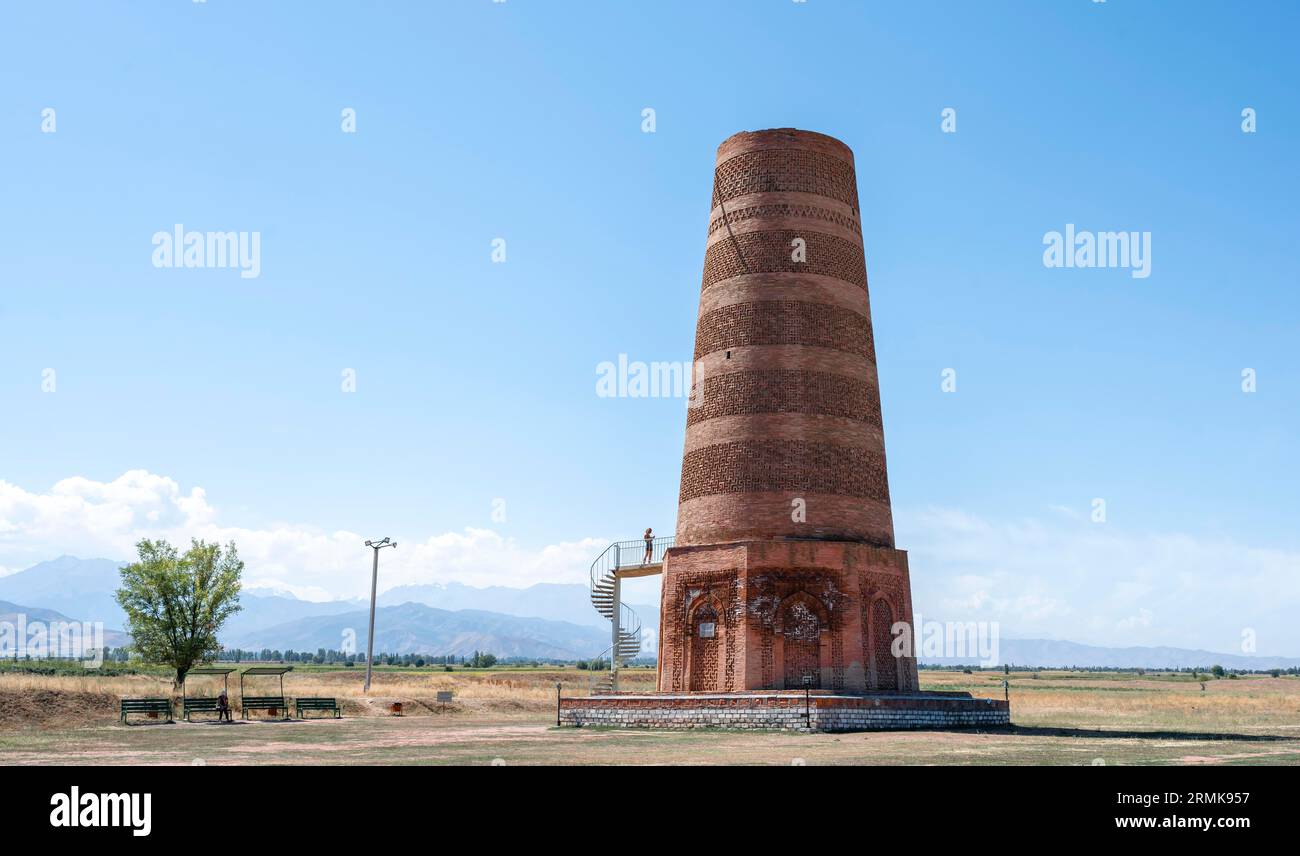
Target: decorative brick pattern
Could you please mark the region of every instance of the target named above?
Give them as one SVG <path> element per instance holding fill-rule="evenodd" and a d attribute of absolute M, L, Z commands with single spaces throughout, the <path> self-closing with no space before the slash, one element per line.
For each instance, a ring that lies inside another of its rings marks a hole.
<path fill-rule="evenodd" d="M 871 622 L 871 633 L 876 671 L 876 688 L 882 690 L 898 689 L 897 664 L 892 652 L 892 635 L 893 613 L 885 599 L 876 599 L 872 607 Z"/>
<path fill-rule="evenodd" d="M 712 208 L 738 196 L 764 192 L 805 192 L 830 197 L 858 209 L 857 187 L 852 164 L 829 154 L 797 148 L 772 148 L 741 153 L 716 166 Z"/>
<path fill-rule="evenodd" d="M 906 554 L 894 548 L 865 262 L 851 150 L 833 138 L 789 128 L 739 133 L 720 145 L 696 333 L 695 358 L 702 362 L 698 389 L 688 413 L 675 547 L 665 557 L 660 626 L 659 689 L 677 692 L 780 690 L 811 676 L 819 692 L 864 693 L 877 689 L 878 642 L 871 634 L 878 598 L 898 620 L 912 621 Z M 755 703 L 732 699 L 693 706 L 689 697 L 681 703 L 656 699 L 624 706 L 575 708 L 569 721 L 668 727 L 810 727 L 785 701 Z M 971 701 L 935 707 L 924 696 L 897 706 L 877 700 L 814 704 L 812 728 L 940 727 L 1005 721 L 1005 713 Z M 895 670 L 883 680 L 898 691 L 916 690 L 916 659 L 889 657 Z M 697 633 L 705 603 L 717 616 L 717 635 L 710 640 Z M 806 241 L 806 262 L 791 260 L 794 238 Z"/>
<path fill-rule="evenodd" d="M 774 634 L 770 626 L 760 627 L 760 637 L 761 687 L 776 687 L 774 655 Z"/>
<path fill-rule="evenodd" d="M 773 300 L 730 304 L 703 314 L 697 325 L 695 355 L 696 360 L 707 354 L 748 345 L 799 345 L 832 349 L 864 357 L 874 363 L 874 345 L 870 321 L 865 315 L 833 305 L 799 301 Z"/>
<path fill-rule="evenodd" d="M 1010 726 L 1009 704 L 1004 700 L 971 698 L 968 694 L 929 693 L 870 696 L 846 696 L 815 694 L 806 700 L 803 693 L 686 695 L 665 694 L 634 696 L 595 696 L 587 698 L 561 698 L 559 719 L 563 725 L 682 729 L 719 728 L 821 732 L 967 728 L 990 729 Z"/>
<path fill-rule="evenodd" d="M 735 677 L 738 654 L 737 622 L 734 617 L 738 615 L 740 610 L 739 601 L 739 586 L 734 578 L 728 588 L 727 613 L 734 618 L 727 623 L 728 641 L 725 648 L 724 668 L 724 689 L 730 691 L 737 687 Z"/>
<path fill-rule="evenodd" d="M 733 228 L 738 224 L 754 218 L 767 220 L 800 218 L 822 220 L 832 223 L 852 232 L 860 232 L 860 224 L 856 218 L 820 206 L 785 203 L 777 204 L 754 205 L 734 210 L 727 209 L 724 217 L 720 210 L 711 220 L 708 229 L 709 238 L 719 230 L 725 230 L 729 223 Z"/>
<path fill-rule="evenodd" d="M 817 616 L 805 603 L 797 601 L 787 607 L 783 620 L 785 686 L 790 687 L 803 686 L 805 675 L 812 680 L 811 688 L 820 689 L 820 658 L 819 643 L 821 632 L 820 622 Z"/>
<path fill-rule="evenodd" d="M 720 630 L 718 616 L 711 606 L 705 605 L 696 611 L 692 629 L 692 647 L 690 669 L 691 674 L 690 687 L 692 691 L 716 691 L 720 689 L 717 679 L 719 663 L 718 652 Z M 713 632 L 709 635 L 704 634 L 702 625 L 711 625 Z"/>
<path fill-rule="evenodd" d="M 834 494 L 888 503 L 888 491 L 883 456 L 871 450 L 821 442 L 789 440 L 744 440 L 707 446 L 684 455 L 680 496 L 680 502 L 712 494 L 790 491 L 794 495 L 801 493 Z"/>
<path fill-rule="evenodd" d="M 737 644 L 735 630 L 737 622 L 736 575 L 734 567 L 715 571 L 678 574 L 664 584 L 661 621 L 665 636 L 661 634 L 660 681 L 676 687 L 712 686 L 716 690 L 729 691 L 737 688 L 733 682 Z M 712 616 L 715 623 L 715 645 L 712 652 L 695 649 L 701 615 Z M 694 667 L 700 662 L 695 659 L 697 652 L 710 660 L 708 676 Z M 717 665 L 719 656 L 723 661 L 725 669 L 723 686 L 717 687 Z M 675 656 L 666 658 L 661 655 L 665 647 L 675 652 Z M 714 604 L 723 609 L 720 615 Z"/>
<path fill-rule="evenodd" d="M 696 405 L 688 409 L 687 425 L 722 416 L 765 413 L 795 413 L 838 416 L 865 422 L 877 428 L 881 428 L 881 414 L 878 390 L 874 382 L 832 373 L 784 369 L 724 373 L 705 378 Z"/>
<path fill-rule="evenodd" d="M 723 616 L 726 633 L 720 640 L 722 656 L 735 667 L 726 671 L 725 691 L 789 688 L 785 644 L 794 636 L 805 609 L 815 615 L 820 635 L 816 674 L 822 687 L 841 692 L 863 693 L 876 688 L 871 671 L 871 637 L 868 631 L 872 602 L 881 597 L 889 598 L 898 621 L 911 621 L 910 603 L 904 595 L 907 587 L 906 555 L 899 550 L 845 541 L 754 541 L 741 543 L 670 550 L 665 560 L 660 653 L 660 691 L 687 692 L 692 684 L 685 665 L 691 658 L 691 634 L 672 630 L 694 624 L 696 612 L 707 603 Z M 914 657 L 896 664 L 900 689 L 916 690 Z M 802 677 L 803 667 L 792 672 L 794 681 Z"/>
<path fill-rule="evenodd" d="M 776 230 L 744 232 L 714 243 L 706 250 L 702 290 L 727 279 L 744 274 L 780 272 L 816 274 L 837 278 L 866 289 L 867 279 L 863 250 L 860 246 L 838 237 L 807 230 L 780 229 Z M 793 261 L 795 238 L 802 238 L 805 242 L 805 261 Z"/>

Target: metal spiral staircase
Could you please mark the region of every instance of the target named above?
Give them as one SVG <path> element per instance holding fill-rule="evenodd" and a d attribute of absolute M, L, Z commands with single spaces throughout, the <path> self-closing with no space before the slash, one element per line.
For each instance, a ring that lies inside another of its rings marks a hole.
<path fill-rule="evenodd" d="M 615 542 L 605 549 L 592 564 L 590 571 L 590 598 L 595 609 L 611 623 L 611 646 L 596 659 L 609 657 L 610 669 L 597 680 L 592 689 L 593 693 L 618 692 L 618 671 L 625 662 L 637 656 L 641 651 L 642 626 L 636 612 L 620 600 L 621 580 L 628 578 L 657 574 L 662 572 L 664 553 L 675 543 L 673 536 L 652 539 L 650 556 L 646 556 L 646 543 L 643 539 Z"/>

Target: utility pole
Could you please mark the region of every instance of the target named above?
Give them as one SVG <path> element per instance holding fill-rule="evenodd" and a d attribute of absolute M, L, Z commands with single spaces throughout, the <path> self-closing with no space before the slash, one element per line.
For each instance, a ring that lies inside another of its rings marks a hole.
<path fill-rule="evenodd" d="M 367 649 L 367 663 L 364 692 L 368 693 L 371 685 L 373 652 L 374 623 L 375 617 L 377 589 L 377 574 L 380 548 L 389 547 L 397 547 L 396 542 L 390 542 L 390 538 L 386 537 L 380 541 L 366 541 L 365 545 L 372 548 L 374 552 L 372 575 L 372 582 Z"/>

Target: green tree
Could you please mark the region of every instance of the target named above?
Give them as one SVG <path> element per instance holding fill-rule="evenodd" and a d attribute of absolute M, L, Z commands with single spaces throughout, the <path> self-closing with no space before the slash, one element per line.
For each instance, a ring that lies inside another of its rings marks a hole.
<path fill-rule="evenodd" d="M 232 541 L 223 549 L 218 545 L 193 539 L 190 549 L 182 555 L 165 540 L 152 541 L 145 539 L 136 544 L 139 560 L 121 568 L 121 586 L 116 593 L 116 600 L 125 612 L 134 650 L 146 661 L 168 665 L 175 669 L 175 681 L 179 685 L 193 665 L 213 660 L 221 650 L 216 636 L 225 619 L 241 609 L 239 599 L 243 566 Z"/>

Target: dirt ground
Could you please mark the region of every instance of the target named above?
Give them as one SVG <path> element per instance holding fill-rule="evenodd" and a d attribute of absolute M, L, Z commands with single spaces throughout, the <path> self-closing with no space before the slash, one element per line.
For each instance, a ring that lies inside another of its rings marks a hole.
<path fill-rule="evenodd" d="M 113 726 L 0 735 L 0 764 L 72 764 L 186 765 L 315 764 L 459 765 L 464 764 L 701 764 L 826 765 L 841 764 L 1300 764 L 1300 733 L 1210 734 L 1015 727 L 1002 732 L 908 732 L 823 735 L 703 731 L 681 733 L 562 728 L 536 717 L 467 721 L 465 717 L 409 716 L 287 722 Z"/>
<path fill-rule="evenodd" d="M 118 725 L 116 711 L 120 679 L 102 679 L 98 693 L 93 680 L 0 675 L 0 764 L 509 764 L 1070 764 L 1300 764 L 1300 679 L 1258 677 L 1200 682 L 1182 676 L 1056 672 L 1011 676 L 1012 728 L 997 731 L 902 732 L 829 735 L 709 731 L 677 732 L 556 728 L 554 724 L 555 672 L 396 673 L 376 682 L 373 698 L 360 696 L 359 676 L 347 672 L 304 674 L 295 689 L 302 696 L 330 689 L 344 700 L 345 718 L 307 721 Z M 922 673 L 927 689 L 965 689 L 978 696 L 1001 696 L 1002 673 Z M 568 695 L 586 692 L 585 676 L 560 673 Z M 645 689 L 654 678 L 650 673 L 627 676 L 627 686 Z M 442 686 L 458 694 L 452 705 L 438 705 L 433 697 Z M 390 700 L 404 700 L 404 716 L 391 716 Z"/>

